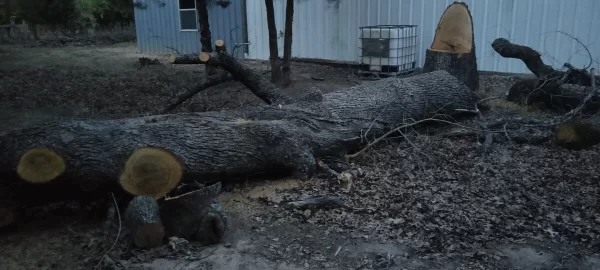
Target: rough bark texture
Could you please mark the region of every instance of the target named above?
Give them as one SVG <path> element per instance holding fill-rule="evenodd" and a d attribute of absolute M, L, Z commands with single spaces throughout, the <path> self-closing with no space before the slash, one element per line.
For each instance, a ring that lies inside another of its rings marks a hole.
<path fill-rule="evenodd" d="M 283 84 L 287 85 L 291 84 L 291 67 L 290 63 L 291 59 L 292 41 L 293 18 L 294 10 L 294 0 L 287 0 L 286 9 L 286 15 L 284 41 L 284 48 L 282 66 L 281 70 L 282 72 L 282 76 Z"/>
<path fill-rule="evenodd" d="M 210 186 L 201 188 L 194 185 L 195 190 L 165 200 L 161 207 L 161 216 L 164 221 L 168 237 L 175 236 L 194 241 L 198 241 L 204 244 L 215 244 L 221 241 L 224 234 L 227 223 L 222 211 L 211 206 L 216 197 L 221 191 L 221 184 L 217 183 Z"/>
<path fill-rule="evenodd" d="M 243 175 L 260 172 L 269 172 L 279 169 L 292 173 L 299 178 L 306 179 L 312 175 L 316 166 L 315 157 L 342 155 L 359 147 L 366 136 L 374 137 L 412 119 L 417 120 L 441 114 L 455 115 L 466 110 L 475 111 L 478 97 L 456 78 L 445 71 L 436 71 L 402 79 L 389 78 L 356 86 L 344 91 L 334 92 L 324 95 L 321 102 L 303 102 L 281 106 L 248 107 L 230 111 L 180 114 L 109 120 L 66 120 L 29 128 L 0 132 L 0 171 L 14 172 L 21 155 L 31 148 L 42 147 L 51 148 L 64 158 L 67 167 L 63 176 L 65 180 L 56 180 L 44 185 L 31 186 L 13 176 L 0 178 L 0 184 L 16 195 L 20 186 L 24 192 L 20 193 L 24 201 L 37 194 L 31 190 L 41 189 L 43 195 L 63 199 L 74 194 L 86 197 L 95 194 L 105 196 L 106 191 L 120 190 L 117 180 L 128 156 L 136 149 L 142 147 L 158 147 L 169 150 L 181 161 L 185 168 L 183 182 L 188 182 L 189 176 L 201 181 L 217 176 Z"/>
<path fill-rule="evenodd" d="M 446 52 L 440 52 L 427 49 L 426 52 L 426 57 L 423 69 L 423 72 L 429 72 L 437 70 L 446 70 L 455 76 L 460 80 L 468 87 L 475 92 L 479 87 L 479 74 L 477 67 L 475 51 L 471 53 L 465 54 Z"/>
<path fill-rule="evenodd" d="M 169 60 L 171 64 L 203 64 L 203 62 L 199 60 L 199 54 L 186 54 L 182 55 L 172 55 Z"/>
<path fill-rule="evenodd" d="M 209 88 L 228 81 L 233 80 L 233 77 L 228 73 L 221 73 L 207 78 L 203 83 L 199 84 L 185 92 L 185 93 L 181 95 L 174 101 L 165 108 L 162 112 L 163 114 L 171 111 L 184 102 L 200 92 Z"/>
<path fill-rule="evenodd" d="M 165 235 L 165 230 L 161 221 L 159 206 L 156 200 L 149 196 L 137 196 L 131 200 L 125 212 L 125 219 L 126 225 L 131 234 L 133 244 L 139 248 L 149 248 L 161 246 Z"/>
<path fill-rule="evenodd" d="M 555 80 L 528 79 L 520 81 L 514 84 L 509 91 L 507 96 L 507 100 L 519 103 L 523 105 L 533 105 L 559 112 L 565 113 L 579 106 L 585 97 L 590 91 L 589 87 L 569 84 L 560 84 Z M 598 112 L 600 109 L 600 97 L 596 96 L 590 99 L 585 105 L 582 111 L 585 114 Z"/>
<path fill-rule="evenodd" d="M 429 72 L 439 70 L 446 70 L 460 80 L 472 90 L 474 91 L 479 88 L 479 74 L 477 64 L 476 49 L 475 45 L 474 30 L 472 23 L 467 27 L 471 27 L 471 50 L 467 53 L 450 50 L 446 51 L 442 51 L 431 48 L 426 50 L 425 62 L 423 68 L 423 72 Z M 448 7 L 442 16 L 442 19 L 448 10 L 448 9 L 456 5 L 463 7 L 468 15 L 470 22 L 472 22 L 472 17 L 469 8 L 465 3 L 459 2 L 455 2 Z M 437 26 L 436 36 L 439 34 L 447 34 L 445 33 L 440 33 L 440 24 L 444 23 L 441 19 Z M 453 48 L 453 44 L 449 44 L 448 47 Z"/>
<path fill-rule="evenodd" d="M 281 68 L 279 63 L 277 33 L 273 3 L 273 0 L 265 0 L 267 21 L 269 40 L 270 57 L 271 71 L 271 82 L 276 83 L 280 81 L 282 76 L 281 72 Z"/>
<path fill-rule="evenodd" d="M 492 43 L 492 47 L 497 53 L 503 57 L 508 58 L 520 59 L 535 76 L 542 80 L 561 80 L 565 83 L 570 84 L 576 84 L 586 86 L 591 86 L 591 77 L 584 70 L 574 69 L 572 68 L 567 72 L 556 70 L 551 66 L 544 63 L 541 58 L 541 54 L 535 50 L 529 47 L 512 43 L 504 38 L 498 38 Z M 600 76 L 596 76 L 596 81 L 600 81 Z M 568 63 L 566 66 L 569 67 Z"/>
<path fill-rule="evenodd" d="M 597 116 L 589 119 L 572 121 L 566 122 L 560 125 L 557 130 L 555 139 L 557 144 L 565 148 L 573 150 L 579 150 L 588 148 L 599 143 L 600 143 L 600 120 Z"/>

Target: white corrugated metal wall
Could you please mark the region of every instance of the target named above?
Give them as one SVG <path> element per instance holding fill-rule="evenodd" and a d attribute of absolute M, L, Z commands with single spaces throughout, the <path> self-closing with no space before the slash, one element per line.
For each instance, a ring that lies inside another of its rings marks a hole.
<path fill-rule="evenodd" d="M 470 0 L 464 1 L 468 4 L 473 17 L 479 70 L 524 73 L 529 72 L 520 61 L 499 57 L 491 48 L 492 41 L 499 37 L 507 38 L 513 42 L 529 46 L 541 52 L 546 63 L 560 68 L 567 61 L 578 67 L 586 67 L 591 61 L 585 49 L 572 38 L 557 31 L 561 31 L 579 39 L 590 51 L 594 58 L 595 67 L 600 59 L 600 36 L 593 32 L 600 24 L 600 10 L 600 1 L 596 0 Z M 430 47 L 438 21 L 444 10 L 454 0 L 295 0 L 292 57 L 313 58 L 346 61 L 359 61 L 359 27 L 380 24 L 418 24 L 418 66 L 422 66 L 425 48 Z M 249 48 L 248 58 L 257 59 L 268 59 L 269 53 L 265 5 L 263 0 L 247 1 Z M 285 10 L 285 0 L 275 0 L 276 24 L 279 32 L 284 30 Z M 280 55 L 282 52 L 282 38 L 280 38 Z"/>

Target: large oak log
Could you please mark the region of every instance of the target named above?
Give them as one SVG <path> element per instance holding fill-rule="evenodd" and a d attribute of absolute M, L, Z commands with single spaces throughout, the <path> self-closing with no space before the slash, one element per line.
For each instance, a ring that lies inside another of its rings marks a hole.
<path fill-rule="evenodd" d="M 185 183 L 190 175 L 195 179 L 206 180 L 213 176 L 225 176 L 284 170 L 304 179 L 310 177 L 315 169 L 315 158 L 343 154 L 357 149 L 366 138 L 372 138 L 409 121 L 445 114 L 452 116 L 462 113 L 476 111 L 477 96 L 456 78 L 445 71 L 436 71 L 402 79 L 389 78 L 356 86 L 348 89 L 323 95 L 321 102 L 302 102 L 295 104 L 241 108 L 232 111 L 161 115 L 124 119 L 102 120 L 65 120 L 34 127 L 0 132 L 0 172 L 14 173 L 19 166 L 21 157 L 33 148 L 49 148 L 64 160 L 65 168 L 61 176 L 47 183 L 30 183 L 15 177 L 0 178 L 0 184 L 23 201 L 37 200 L 31 196 L 41 195 L 61 199 L 78 195 L 83 197 L 106 196 L 106 191 L 120 191 L 128 187 L 129 194 L 160 196 L 169 192 L 179 176 Z M 151 190 L 131 188 L 140 185 L 122 185 L 123 178 L 137 182 L 151 179 L 162 182 Z M 137 162 L 127 162 L 138 149 L 154 149 L 146 152 L 143 159 L 136 158 Z M 126 171 L 136 171 L 137 176 L 129 177 Z M 158 168 L 158 170 L 144 170 L 144 168 Z"/>
<path fill-rule="evenodd" d="M 188 54 L 178 55 L 172 54 L 169 58 L 169 62 L 172 64 L 204 64 L 201 60 L 200 62 L 199 55 L 197 54 Z"/>
<path fill-rule="evenodd" d="M 426 52 L 425 62 L 423 68 L 423 72 L 429 72 L 439 70 L 446 70 L 463 82 L 473 91 L 479 89 L 479 74 L 477 66 L 477 61 L 472 17 L 468 5 L 462 2 L 455 2 L 447 7 L 440 20 L 437 27 L 432 45 Z"/>

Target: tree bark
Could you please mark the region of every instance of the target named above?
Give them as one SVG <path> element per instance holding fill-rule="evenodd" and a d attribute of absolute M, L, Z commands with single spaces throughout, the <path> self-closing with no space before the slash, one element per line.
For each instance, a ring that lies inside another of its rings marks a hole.
<path fill-rule="evenodd" d="M 247 107 L 229 111 L 148 116 L 136 118 L 104 120 L 66 120 L 49 123 L 45 125 L 0 132 L 0 170 L 6 177 L 0 178 L 0 183 L 12 197 L 17 194 L 21 201 L 37 200 L 38 194 L 61 200 L 76 195 L 83 197 L 105 196 L 107 191 L 123 191 L 118 182 L 132 154 L 140 149 L 156 149 L 168 154 L 163 158 L 171 164 L 178 161 L 183 171 L 181 183 L 187 183 L 191 179 L 209 179 L 250 174 L 260 172 L 286 172 L 304 180 L 311 177 L 316 167 L 315 158 L 326 156 L 338 156 L 357 149 L 365 139 L 377 136 L 404 123 L 409 119 L 417 120 L 439 115 L 456 116 L 461 113 L 476 111 L 477 96 L 453 76 L 444 71 L 437 71 L 402 79 L 388 78 L 323 95 L 321 102 L 303 102 L 278 106 Z M 50 148 L 64 159 L 65 170 L 59 178 L 45 183 L 31 184 L 12 176 L 23 155 L 32 148 Z"/>
<path fill-rule="evenodd" d="M 282 66 L 281 70 L 282 72 L 282 80 L 284 85 L 289 86 L 291 83 L 291 67 L 290 60 L 291 62 L 292 40 L 293 21 L 294 9 L 294 0 L 287 0 L 286 9 L 286 15 L 284 41 L 284 48 Z"/>
<path fill-rule="evenodd" d="M 209 15 L 206 0 L 196 0 L 196 6 L 198 13 L 198 17 L 200 30 L 200 34 L 201 52 L 205 52 L 209 53 L 213 51 L 212 46 L 212 41 L 209 22 Z M 206 65 L 206 73 L 207 77 L 215 74 L 216 72 L 215 67 L 210 65 Z"/>
<path fill-rule="evenodd" d="M 475 91 L 479 88 L 479 75 L 478 70 L 475 44 L 474 31 L 471 14 L 467 4 L 460 2 L 455 2 L 447 7 L 438 24 L 431 48 L 426 50 L 426 54 L 423 72 L 429 72 L 439 70 L 446 70 L 460 80 L 472 90 Z"/>
<path fill-rule="evenodd" d="M 165 234 L 165 230 L 160 218 L 160 211 L 159 206 L 156 200 L 149 196 L 137 196 L 131 200 L 125 212 L 125 221 L 131 234 L 132 243 L 139 248 L 152 248 L 162 245 Z"/>
<path fill-rule="evenodd" d="M 275 16 L 273 4 L 273 0 L 265 0 L 267 21 L 269 40 L 270 57 L 271 71 L 271 83 L 278 83 L 281 79 L 282 75 L 281 72 L 281 68 L 279 63 L 277 34 L 277 30 L 275 20 Z"/>

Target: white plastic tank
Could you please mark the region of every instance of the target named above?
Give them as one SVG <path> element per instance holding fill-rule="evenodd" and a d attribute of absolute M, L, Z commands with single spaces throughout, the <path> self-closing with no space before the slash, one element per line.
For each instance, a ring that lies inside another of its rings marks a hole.
<path fill-rule="evenodd" d="M 417 29 L 416 25 L 376 25 L 372 26 L 361 27 L 360 30 L 361 64 L 370 66 L 369 70 L 376 71 L 381 71 L 383 66 L 394 67 L 398 67 L 397 71 L 413 68 L 416 61 L 416 50 L 417 38 L 416 40 Z"/>

